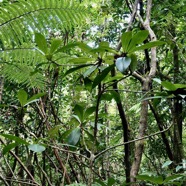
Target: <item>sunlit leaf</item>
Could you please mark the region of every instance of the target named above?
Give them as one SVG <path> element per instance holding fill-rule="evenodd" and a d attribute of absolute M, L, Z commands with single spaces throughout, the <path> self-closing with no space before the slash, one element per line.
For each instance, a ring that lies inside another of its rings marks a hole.
<path fill-rule="evenodd" d="M 35 41 L 37 45 L 37 46 L 39 49 L 40 50 L 45 54 L 47 54 L 48 47 L 47 46 L 47 42 L 45 38 L 42 34 L 38 33 L 35 33 Z"/>
<path fill-rule="evenodd" d="M 39 153 L 45 151 L 46 147 L 45 149 L 45 146 L 38 144 L 30 144 L 32 145 L 28 145 L 28 148 L 32 151 L 36 153 Z"/>
<path fill-rule="evenodd" d="M 116 62 L 116 66 L 118 70 L 122 73 L 124 73 L 131 63 L 131 58 L 127 57 L 119 57 L 121 58 L 117 58 Z"/>
<path fill-rule="evenodd" d="M 27 103 L 28 94 L 25 92 L 27 91 L 25 91 L 21 89 L 20 89 L 17 94 L 18 99 L 22 107 Z"/>
<path fill-rule="evenodd" d="M 121 39 L 123 51 L 125 53 L 127 53 L 127 49 L 132 37 L 132 32 L 130 31 L 128 32 L 126 32 L 122 34 Z"/>

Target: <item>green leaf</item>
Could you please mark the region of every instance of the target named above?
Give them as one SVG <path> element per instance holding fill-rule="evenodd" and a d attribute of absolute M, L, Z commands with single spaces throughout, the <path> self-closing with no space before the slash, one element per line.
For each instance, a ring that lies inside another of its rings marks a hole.
<path fill-rule="evenodd" d="M 131 62 L 129 67 L 131 72 L 134 72 L 136 69 L 138 63 L 137 58 L 138 57 L 134 54 L 129 55 L 130 59 L 131 57 Z"/>
<path fill-rule="evenodd" d="M 136 47 L 137 44 L 140 44 L 148 37 L 149 33 L 147 30 L 143 30 L 138 32 L 132 37 L 132 38 L 130 43 L 127 49 L 127 52 L 133 51 L 131 50 Z"/>
<path fill-rule="evenodd" d="M 39 153 L 45 151 L 46 147 L 45 149 L 45 146 L 38 144 L 30 144 L 32 145 L 28 145 L 28 148 L 32 151 L 36 153 Z"/>
<path fill-rule="evenodd" d="M 170 83 L 172 82 L 162 81 L 161 84 L 163 87 L 170 91 L 175 91 L 177 89 L 174 84 Z"/>
<path fill-rule="evenodd" d="M 45 95 L 47 94 L 45 93 L 39 93 L 32 96 L 32 97 L 28 99 L 24 105 L 25 106 L 34 102 L 38 101 L 39 99 L 40 98 L 44 96 Z"/>
<path fill-rule="evenodd" d="M 132 32 L 130 31 L 128 32 L 126 32 L 122 34 L 121 39 L 123 51 L 125 53 L 127 53 L 127 49 L 132 37 Z"/>
<path fill-rule="evenodd" d="M 13 135 L 7 134 L 0 134 L 2 136 L 6 138 L 14 141 L 19 144 L 23 144 L 28 145 L 29 143 L 25 140 L 24 140 L 21 138 Z"/>
<path fill-rule="evenodd" d="M 127 57 L 119 57 L 121 58 L 117 58 L 116 61 L 116 66 L 118 70 L 122 73 L 124 73 L 131 63 L 131 58 Z"/>
<path fill-rule="evenodd" d="M 74 112 L 79 118 L 82 123 L 84 119 L 84 107 L 78 104 L 76 104 L 73 110 L 74 110 Z"/>
<path fill-rule="evenodd" d="M 19 143 L 13 143 L 6 145 L 3 149 L 3 155 L 4 155 L 9 152 L 9 151 L 19 145 L 17 144 Z"/>
<path fill-rule="evenodd" d="M 59 135 L 59 129 L 62 128 L 62 125 L 56 125 L 56 126 L 52 128 L 48 131 L 48 135 L 51 137 L 54 137 Z"/>
<path fill-rule="evenodd" d="M 118 92 L 114 91 L 110 91 L 110 92 L 112 96 L 112 97 L 116 102 L 117 103 L 121 102 L 120 95 Z"/>
<path fill-rule="evenodd" d="M 83 77 L 85 78 L 89 76 L 91 74 L 97 69 L 97 65 L 91 67 L 83 73 Z"/>
<path fill-rule="evenodd" d="M 86 57 L 81 57 L 77 58 L 73 58 L 68 61 L 68 63 L 72 63 L 75 64 L 82 63 L 80 64 L 86 63 L 91 61 L 95 61 L 95 59 L 94 58 Z"/>
<path fill-rule="evenodd" d="M 76 71 L 80 69 L 84 68 L 88 66 L 90 66 L 90 64 L 84 64 L 73 68 L 71 68 L 68 70 L 66 72 L 63 77 L 67 76 L 67 75 Z"/>
<path fill-rule="evenodd" d="M 103 80 L 114 67 L 114 63 L 113 65 L 111 65 L 104 69 L 101 73 L 97 75 L 93 82 L 92 89 L 93 89 Z"/>
<path fill-rule="evenodd" d="M 47 46 L 47 42 L 45 38 L 42 34 L 38 33 L 35 33 L 35 41 L 38 47 L 43 53 L 44 54 L 46 55 L 47 53 L 48 47 Z"/>
<path fill-rule="evenodd" d="M 143 50 L 155 47 L 160 46 L 166 43 L 162 41 L 153 41 L 148 43 L 147 43 L 143 45 L 136 47 L 130 50 L 130 53 L 132 53 L 136 51 Z"/>
<path fill-rule="evenodd" d="M 59 48 L 62 43 L 62 40 L 56 39 L 54 39 L 51 44 L 50 50 L 50 54 L 52 54 Z"/>
<path fill-rule="evenodd" d="M 163 183 L 168 183 L 180 178 L 184 177 L 183 176 L 182 174 L 178 174 L 176 175 L 168 176 L 164 181 Z"/>
<path fill-rule="evenodd" d="M 107 186 L 113 186 L 116 182 L 117 181 L 113 178 L 109 178 L 107 182 Z"/>
<path fill-rule="evenodd" d="M 107 186 L 104 182 L 99 179 L 95 179 L 95 182 L 99 183 L 101 186 Z"/>
<path fill-rule="evenodd" d="M 68 137 L 67 141 L 69 145 L 71 145 L 75 146 L 78 142 L 80 138 L 81 132 L 80 133 L 80 128 L 78 128 L 80 127 L 76 128 L 72 131 Z"/>
<path fill-rule="evenodd" d="M 94 105 L 93 107 L 91 107 L 87 108 L 84 114 L 84 119 L 87 119 L 91 114 L 95 112 L 96 108 Z"/>
<path fill-rule="evenodd" d="M 21 89 L 20 89 L 17 94 L 18 99 L 21 105 L 22 108 L 27 102 L 28 94 L 25 92 L 27 91 L 25 91 Z"/>
<path fill-rule="evenodd" d="M 171 163 L 172 164 L 173 161 L 166 161 L 162 166 L 162 168 L 168 167 Z"/>
<path fill-rule="evenodd" d="M 154 184 L 162 184 L 163 183 L 163 179 L 162 176 L 155 176 L 157 177 L 146 175 L 138 175 L 136 178 L 140 180 L 147 181 Z"/>

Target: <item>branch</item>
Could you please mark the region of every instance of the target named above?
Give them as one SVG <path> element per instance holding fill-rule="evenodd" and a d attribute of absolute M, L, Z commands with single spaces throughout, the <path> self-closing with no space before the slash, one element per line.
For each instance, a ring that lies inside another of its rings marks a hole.
<path fill-rule="evenodd" d="M 112 149 L 122 146 L 126 144 L 134 143 L 134 142 L 143 140 L 151 137 L 165 132 L 169 130 L 173 125 L 172 123 L 170 126 L 163 130 L 152 134 L 147 136 L 141 137 L 143 138 L 138 138 L 124 143 L 113 146 L 104 150 L 95 156 L 95 160 L 96 159 L 103 154 Z"/>

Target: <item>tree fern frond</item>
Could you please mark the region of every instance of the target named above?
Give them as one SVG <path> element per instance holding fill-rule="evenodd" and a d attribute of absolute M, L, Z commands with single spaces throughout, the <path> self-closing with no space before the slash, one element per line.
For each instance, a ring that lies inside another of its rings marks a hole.
<path fill-rule="evenodd" d="M 34 71 L 32 66 L 28 66 L 27 64 L 17 64 L 15 65 L 5 64 L 2 69 L 1 74 L 3 74 L 7 80 L 15 82 L 19 84 L 24 84 L 27 86 L 32 87 L 36 87 L 40 89 L 44 89 L 46 80 L 45 79 L 43 75 L 39 72 L 38 71 Z"/>
<path fill-rule="evenodd" d="M 27 1 L 21 0 L 17 2 L 0 8 L 0 40 L 2 40 L 3 44 L 7 46 L 8 45 L 20 45 L 24 42 L 30 41 L 34 31 L 40 32 L 44 33 L 43 32 L 47 33 L 51 29 L 55 29 L 57 28 L 63 30 L 69 30 L 73 27 L 82 23 L 86 16 L 85 9 L 78 4 L 71 0 L 31 0 Z"/>
<path fill-rule="evenodd" d="M 46 62 L 46 58 L 39 52 L 36 49 L 32 48 L 18 48 L 14 49 L 11 49 L 0 51 L 0 58 L 3 64 L 4 63 L 10 63 L 14 62 L 14 64 L 20 63 L 20 64 L 24 63 L 29 65 L 33 65 L 33 67 L 39 64 L 40 63 Z"/>

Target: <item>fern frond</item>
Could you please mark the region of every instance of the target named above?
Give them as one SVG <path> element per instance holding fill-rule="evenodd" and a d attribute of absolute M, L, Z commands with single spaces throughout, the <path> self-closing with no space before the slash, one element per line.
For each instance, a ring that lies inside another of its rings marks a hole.
<path fill-rule="evenodd" d="M 2 72 L 7 80 L 15 82 L 19 84 L 21 84 L 25 85 L 29 87 L 36 87 L 40 89 L 44 89 L 46 82 L 45 78 L 40 72 L 36 71 L 34 71 L 32 66 L 28 66 L 27 64 L 19 64 L 13 65 L 15 64 L 9 65 L 11 64 L 5 64 L 2 69 Z"/>
<path fill-rule="evenodd" d="M 17 48 L 13 49 L 6 49 L 2 51 L 0 51 L 0 58 L 3 64 L 4 63 L 16 63 L 14 64 L 20 63 L 20 64 L 24 63 L 29 65 L 33 65 L 33 67 L 41 63 L 47 62 L 46 61 L 46 60 L 45 56 L 44 56 L 34 48 Z"/>
<path fill-rule="evenodd" d="M 67 30 L 71 30 L 75 25 L 80 25 L 86 16 L 85 9 L 78 4 L 71 0 L 30 0 L 26 1 L 24 0 L 20 0 L 17 2 L 12 4 L 8 4 L 8 5 L 0 8 L 0 40 L 3 42 L 4 46 L 10 46 L 21 45 L 22 43 L 31 41 L 34 32 L 38 32 L 47 33 L 51 29 L 55 30 L 59 29 L 63 31 Z"/>

